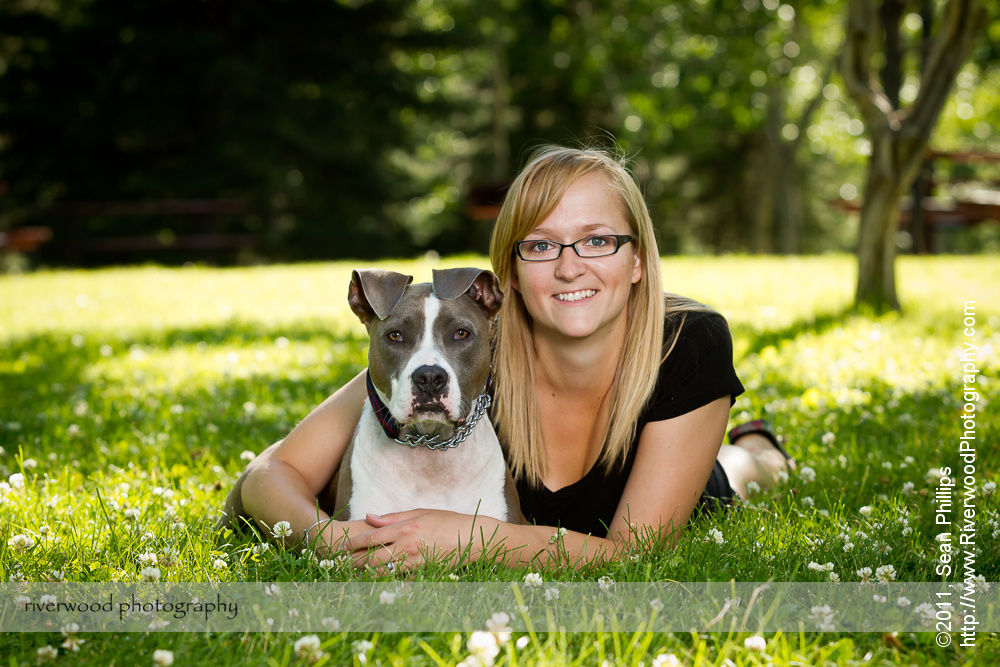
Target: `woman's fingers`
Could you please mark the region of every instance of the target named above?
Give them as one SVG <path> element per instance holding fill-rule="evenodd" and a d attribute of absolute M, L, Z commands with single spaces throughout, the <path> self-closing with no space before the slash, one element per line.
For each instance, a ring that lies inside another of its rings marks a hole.
<path fill-rule="evenodd" d="M 418 509 L 409 511 L 390 513 L 382 515 L 367 514 L 365 520 L 370 526 L 381 527 L 402 521 L 410 519 L 420 514 L 425 512 L 425 510 Z"/>

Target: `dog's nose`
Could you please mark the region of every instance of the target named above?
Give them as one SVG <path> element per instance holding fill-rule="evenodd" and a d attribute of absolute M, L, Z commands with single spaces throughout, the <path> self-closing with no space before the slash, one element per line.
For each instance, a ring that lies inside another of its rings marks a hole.
<path fill-rule="evenodd" d="M 414 386 L 415 391 L 426 396 L 433 396 L 440 395 L 447 385 L 448 377 L 444 369 L 438 366 L 429 365 L 425 365 L 417 368 L 411 376 Z"/>

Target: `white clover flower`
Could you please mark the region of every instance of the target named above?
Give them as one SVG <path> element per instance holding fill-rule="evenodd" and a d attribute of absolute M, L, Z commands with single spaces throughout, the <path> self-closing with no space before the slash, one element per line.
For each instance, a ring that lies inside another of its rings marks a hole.
<path fill-rule="evenodd" d="M 660 654 L 655 657 L 652 663 L 652 667 L 678 667 L 682 664 L 675 654 L 670 653 L 668 654 Z"/>
<path fill-rule="evenodd" d="M 789 473 L 783 469 L 778 471 L 776 475 L 776 479 L 779 484 L 786 484 L 789 480 Z"/>
<path fill-rule="evenodd" d="M 877 603 L 886 603 L 888 598 L 884 595 L 874 594 L 873 596 L 873 600 Z"/>
<path fill-rule="evenodd" d="M 875 576 L 880 583 L 888 583 L 896 580 L 896 572 L 893 565 L 889 564 L 878 567 L 875 572 Z"/>
<path fill-rule="evenodd" d="M 16 489 L 22 489 L 25 485 L 25 476 L 21 473 L 14 473 L 9 476 L 8 481 L 11 488 Z"/>
<path fill-rule="evenodd" d="M 812 507 L 815 505 L 814 500 L 812 497 L 807 496 L 802 498 L 800 502 L 804 506 L 808 507 Z"/>
<path fill-rule="evenodd" d="M 539 573 L 531 572 L 524 576 L 524 582 L 527 586 L 532 587 L 540 587 L 544 581 Z"/>
<path fill-rule="evenodd" d="M 803 466 L 799 471 L 799 477 L 803 479 L 804 482 L 810 483 L 814 481 L 816 477 L 816 471 L 811 467 L 807 466 Z"/>
<path fill-rule="evenodd" d="M 397 595 L 396 593 L 388 591 L 383 591 L 380 593 L 379 600 L 380 604 L 385 605 L 393 605 L 396 599 Z"/>
<path fill-rule="evenodd" d="M 908 481 L 902 485 L 902 493 L 905 495 L 914 495 L 915 483 Z"/>
<path fill-rule="evenodd" d="M 185 530 L 186 524 L 182 522 L 173 522 L 170 527 L 173 532 L 181 532 Z"/>
<path fill-rule="evenodd" d="M 924 625 L 932 625 L 936 619 L 936 611 L 933 605 L 929 603 L 922 603 L 915 608 L 914 612 L 921 617 L 921 619 Z"/>
<path fill-rule="evenodd" d="M 272 527 L 272 534 L 274 538 L 279 539 L 289 537 L 292 535 L 291 523 L 287 521 L 279 521 Z"/>
<path fill-rule="evenodd" d="M 986 582 L 985 576 L 980 574 L 981 575 L 976 575 L 971 578 L 974 588 L 978 592 L 987 592 L 990 588 L 990 584 Z"/>
<path fill-rule="evenodd" d="M 157 631 L 162 630 L 168 626 L 170 622 L 164 619 L 160 618 L 153 618 L 150 622 L 147 628 L 152 631 Z"/>
<path fill-rule="evenodd" d="M 318 562 L 318 566 L 322 569 L 329 570 L 335 567 L 335 561 L 328 559 L 323 559 Z"/>
<path fill-rule="evenodd" d="M 498 644 L 501 646 L 505 645 L 511 638 L 512 629 L 509 625 L 510 617 L 504 612 L 495 612 L 486 622 L 487 629 L 493 634 Z"/>
<path fill-rule="evenodd" d="M 330 617 L 325 617 L 320 621 L 324 628 L 331 632 L 335 632 L 339 631 L 340 627 L 340 622 L 336 618 Z"/>
<path fill-rule="evenodd" d="M 840 575 L 835 572 L 831 571 L 829 574 L 829 579 L 830 581 L 835 583 L 840 582 Z"/>
<path fill-rule="evenodd" d="M 754 635 L 745 639 L 744 644 L 745 649 L 752 652 L 763 652 L 766 648 L 766 640 L 762 637 L 758 635 Z"/>
<path fill-rule="evenodd" d="M 997 487 L 996 483 L 990 481 L 983 484 L 981 491 L 983 496 L 987 496 L 992 495 L 995 491 Z"/>
<path fill-rule="evenodd" d="M 256 454 L 249 450 L 244 450 L 240 455 L 240 459 L 248 462 L 253 460 L 256 458 Z"/>
<path fill-rule="evenodd" d="M 475 631 L 470 636 L 466 644 L 466 647 L 472 657 L 480 664 L 488 666 L 492 666 L 500 650 L 496 637 L 491 632 Z"/>
<path fill-rule="evenodd" d="M 456 582 L 460 579 L 458 575 L 454 573 L 450 573 L 447 578 L 451 581 Z"/>
<path fill-rule="evenodd" d="M 708 532 L 703 541 L 708 542 L 714 541 L 717 545 L 723 545 L 725 541 L 723 533 L 717 528 L 712 527 Z"/>
<path fill-rule="evenodd" d="M 6 496 L 12 492 L 12 488 L 8 482 L 4 481 L 0 481 L 0 497 Z"/>
<path fill-rule="evenodd" d="M 35 545 L 35 540 L 31 536 L 24 534 L 18 534 L 8 539 L 7 545 L 16 552 L 20 552 L 25 551 L 31 548 Z"/>
<path fill-rule="evenodd" d="M 48 573 L 47 577 L 48 581 L 55 582 L 61 582 L 65 581 L 65 575 L 63 571 L 59 570 L 53 570 Z"/>
<path fill-rule="evenodd" d="M 138 521 L 141 515 L 141 510 L 134 508 L 129 508 L 124 511 L 124 515 L 126 519 L 130 519 L 134 521 Z"/>
<path fill-rule="evenodd" d="M 56 596 L 52 595 L 43 595 L 39 598 L 39 602 L 42 606 L 50 603 L 55 604 L 57 600 Z"/>
<path fill-rule="evenodd" d="M 311 658 L 320 651 L 321 646 L 321 642 L 318 636 L 314 634 L 304 636 L 295 641 L 293 647 L 298 657 L 307 659 Z"/>
<path fill-rule="evenodd" d="M 944 476 L 942 472 L 939 468 L 935 468 L 931 467 L 925 474 L 925 477 L 929 482 L 936 483 Z"/>
<path fill-rule="evenodd" d="M 221 570 L 227 567 L 226 561 L 220 558 L 216 558 L 213 562 L 213 568 L 217 570 Z"/>
<path fill-rule="evenodd" d="M 816 622 L 820 631 L 829 632 L 834 630 L 833 620 L 834 614 L 827 604 L 822 606 L 815 606 L 811 607 L 811 613 L 807 618 Z"/>
<path fill-rule="evenodd" d="M 869 567 L 863 567 L 856 571 L 857 576 L 860 576 L 862 583 L 869 582 L 872 574 L 872 569 Z"/>
<path fill-rule="evenodd" d="M 912 532 L 912 528 L 908 526 L 905 526 L 901 531 L 901 535 L 905 537 L 910 535 Z"/>
<path fill-rule="evenodd" d="M 896 605 L 901 608 L 905 608 L 910 606 L 912 604 L 910 600 L 904 596 L 900 596 L 896 601 Z"/>
<path fill-rule="evenodd" d="M 891 462 L 889 461 L 885 461 L 881 464 L 884 469 L 888 469 L 891 470 L 893 466 Z"/>
<path fill-rule="evenodd" d="M 297 608 L 292 608 L 288 610 L 289 617 L 294 621 L 298 621 L 300 614 Z"/>
<path fill-rule="evenodd" d="M 157 555 L 152 552 L 146 552 L 138 555 L 138 560 L 141 565 L 156 565 L 158 561 Z"/>
<path fill-rule="evenodd" d="M 599 578 L 598 581 L 599 586 L 602 591 L 608 591 L 612 586 L 615 582 L 610 576 L 604 575 Z"/>
<path fill-rule="evenodd" d="M 50 645 L 45 645 L 37 649 L 36 654 L 38 662 L 42 663 L 54 660 L 58 657 L 58 650 Z"/>
<path fill-rule="evenodd" d="M 172 651 L 168 650 L 156 649 L 158 650 L 154 650 L 152 658 L 153 664 L 159 667 L 168 667 L 174 663 L 174 656 Z"/>
<path fill-rule="evenodd" d="M 255 545 L 252 549 L 252 553 L 254 556 L 258 556 L 266 552 L 270 549 L 270 543 L 260 543 L 262 544 Z"/>
<path fill-rule="evenodd" d="M 871 515 L 872 511 L 872 507 L 870 506 L 861 506 L 863 507 L 859 508 L 859 513 L 863 516 L 867 517 Z"/>
<path fill-rule="evenodd" d="M 822 445 L 829 445 L 833 443 L 836 439 L 836 435 L 832 432 L 827 432 L 822 435 L 821 440 Z"/>
<path fill-rule="evenodd" d="M 85 641 L 71 634 L 67 636 L 61 646 L 69 651 L 77 652 Z"/>
<path fill-rule="evenodd" d="M 749 481 L 745 484 L 748 495 L 752 495 L 756 494 L 760 492 L 760 486 L 754 481 Z"/>
<path fill-rule="evenodd" d="M 834 569 L 834 565 L 831 561 L 825 564 L 819 564 L 815 562 L 810 562 L 808 565 L 808 569 L 819 572 L 830 572 Z"/>
<path fill-rule="evenodd" d="M 143 581 L 151 581 L 149 582 L 159 581 L 161 577 L 161 573 L 159 568 L 150 566 L 151 567 L 146 567 L 141 570 L 140 575 Z"/>
<path fill-rule="evenodd" d="M 650 608 L 654 611 L 661 611 L 664 607 L 663 603 L 658 598 L 650 601 Z"/>
<path fill-rule="evenodd" d="M 544 594 L 544 599 L 547 601 L 551 601 L 555 600 L 559 598 L 559 590 L 555 588 L 546 588 Z"/>
<path fill-rule="evenodd" d="M 22 461 L 22 467 L 26 470 L 31 470 L 37 468 L 38 464 L 35 459 L 30 458 Z"/>

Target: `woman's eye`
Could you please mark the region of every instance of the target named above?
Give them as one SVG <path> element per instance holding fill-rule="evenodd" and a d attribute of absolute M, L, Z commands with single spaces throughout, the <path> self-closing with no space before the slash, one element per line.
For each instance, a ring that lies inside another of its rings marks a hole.
<path fill-rule="evenodd" d="M 387 334 L 388 339 L 394 342 L 401 342 L 403 339 L 402 333 L 398 331 L 392 331 Z"/>
<path fill-rule="evenodd" d="M 609 238 L 604 236 L 595 236 L 587 239 L 587 245 L 594 247 L 603 247 L 609 244 L 610 242 Z"/>
<path fill-rule="evenodd" d="M 457 340 L 464 340 L 468 338 L 472 334 L 468 331 L 463 329 L 458 329 L 453 337 Z"/>
<path fill-rule="evenodd" d="M 551 249 L 551 244 L 547 241 L 537 241 L 539 242 L 531 243 L 528 247 L 530 252 L 537 253 L 543 253 Z"/>

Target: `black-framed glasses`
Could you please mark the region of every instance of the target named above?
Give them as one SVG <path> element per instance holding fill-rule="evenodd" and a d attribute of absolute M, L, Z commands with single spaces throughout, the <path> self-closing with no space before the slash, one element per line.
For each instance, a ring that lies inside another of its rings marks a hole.
<path fill-rule="evenodd" d="M 521 241 L 515 244 L 515 250 L 518 257 L 524 261 L 533 262 L 553 261 L 559 258 L 564 248 L 572 247 L 578 256 L 582 258 L 591 258 L 607 256 L 617 253 L 621 246 L 635 240 L 631 235 L 595 235 L 583 238 L 569 244 L 564 244 L 545 239 L 535 239 Z"/>

